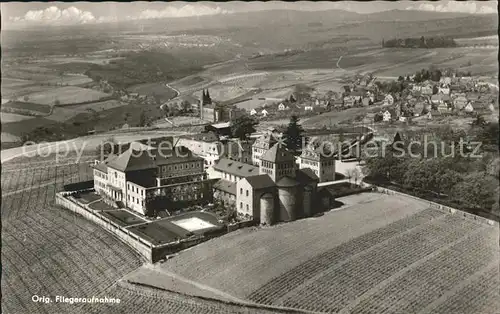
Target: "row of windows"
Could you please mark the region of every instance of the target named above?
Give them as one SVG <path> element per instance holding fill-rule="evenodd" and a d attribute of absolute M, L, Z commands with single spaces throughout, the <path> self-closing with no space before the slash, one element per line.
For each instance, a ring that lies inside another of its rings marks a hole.
<path fill-rule="evenodd" d="M 277 171 L 277 176 L 283 176 L 291 173 L 291 171 L 289 170 L 279 170 L 281 171 Z"/>
<path fill-rule="evenodd" d="M 140 202 L 141 206 L 144 206 L 144 201 L 134 197 L 131 198 L 129 194 L 128 196 L 128 200 L 129 202 L 132 198 L 132 203 L 136 202 L 138 205 Z"/>
<path fill-rule="evenodd" d="M 107 174 L 101 172 L 97 170 L 95 170 L 95 174 L 96 176 L 101 178 L 103 179 L 107 179 Z"/>
<path fill-rule="evenodd" d="M 320 164 L 317 162 L 315 162 L 307 160 L 302 160 L 302 164 L 308 165 L 316 167 Z"/>
<path fill-rule="evenodd" d="M 132 186 L 129 184 L 127 184 L 127 188 L 128 190 L 132 190 L 132 192 L 139 193 L 139 188 L 132 185 Z M 141 196 L 145 195 L 144 194 L 144 190 L 141 189 L 140 192 Z"/>
<path fill-rule="evenodd" d="M 273 174 L 272 170 L 264 168 L 262 168 L 262 172 L 266 173 L 267 174 L 272 175 Z"/>
<path fill-rule="evenodd" d="M 226 179 L 230 181 L 231 181 L 235 180 L 233 181 L 235 182 L 241 179 L 241 178 L 235 175 L 224 173 L 224 179 Z"/>
<path fill-rule="evenodd" d="M 246 212 L 249 213 L 250 212 L 249 205 L 247 204 L 245 204 Z M 240 202 L 240 209 L 243 209 L 243 202 Z"/>
<path fill-rule="evenodd" d="M 243 190 L 244 189 L 240 188 L 240 194 L 243 195 Z M 246 190 L 246 195 L 248 198 L 249 194 L 249 190 Z"/>
<path fill-rule="evenodd" d="M 197 162 L 192 162 L 194 163 L 176 165 L 162 166 L 161 169 L 164 172 L 168 170 L 178 170 L 187 169 L 192 168 L 190 169 L 196 168 L 200 168 L 201 166 L 201 164 Z"/>
<path fill-rule="evenodd" d="M 179 197 L 175 196 L 173 197 L 173 201 L 177 201 L 192 200 L 197 200 L 198 198 L 203 199 L 203 193 L 199 193 L 201 194 L 197 194 L 191 195 L 192 194 L 184 195 L 180 195 Z"/>

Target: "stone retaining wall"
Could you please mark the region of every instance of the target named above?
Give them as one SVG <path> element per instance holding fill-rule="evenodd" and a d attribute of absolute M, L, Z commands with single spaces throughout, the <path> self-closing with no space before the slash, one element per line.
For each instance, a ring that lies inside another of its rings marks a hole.
<path fill-rule="evenodd" d="M 423 202 L 429 203 L 429 207 L 449 213 L 460 215 L 466 218 L 478 221 L 499 227 L 499 223 L 493 220 L 488 219 L 480 216 L 465 212 L 461 210 L 444 205 L 434 202 L 430 201 L 411 195 L 401 192 L 389 189 L 384 187 L 374 186 L 378 192 L 385 194 L 392 195 L 398 195 L 414 199 Z"/>

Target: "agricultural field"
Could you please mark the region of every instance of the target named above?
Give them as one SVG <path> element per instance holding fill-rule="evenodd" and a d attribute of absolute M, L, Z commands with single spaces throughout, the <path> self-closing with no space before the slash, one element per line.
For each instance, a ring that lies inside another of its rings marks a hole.
<path fill-rule="evenodd" d="M 13 108 L 14 110 L 27 111 L 37 113 L 42 115 L 47 114 L 49 114 L 51 110 L 51 107 L 47 105 L 43 105 L 27 102 L 13 101 L 15 102 L 9 102 L 5 104 L 1 104 L 3 108 Z"/>
<path fill-rule="evenodd" d="M 171 99 L 177 96 L 177 92 L 169 87 L 164 84 L 166 83 L 148 83 L 136 85 L 128 88 L 128 92 L 134 93 L 138 93 L 140 95 L 144 95 L 157 97 L 161 99 L 162 101 L 166 101 Z"/>
<path fill-rule="evenodd" d="M 92 111 L 101 112 L 99 111 L 104 111 L 116 108 L 127 105 L 127 103 L 119 101 L 120 100 L 107 100 L 105 101 L 97 102 L 72 106 L 71 109 L 81 112 Z"/>
<path fill-rule="evenodd" d="M 24 121 L 34 118 L 31 116 L 29 116 L 11 113 L 3 112 L 0 113 L 0 118 L 2 123 L 10 123 L 15 122 Z"/>
<path fill-rule="evenodd" d="M 21 139 L 20 138 L 16 136 L 6 132 L 1 132 L 1 138 L 2 146 L 7 142 L 17 142 Z"/>
<path fill-rule="evenodd" d="M 63 87 L 54 88 L 48 91 L 44 92 L 34 93 L 27 95 L 29 97 L 29 101 L 35 103 L 45 105 L 54 105 L 58 101 L 60 105 L 68 105 L 89 102 L 96 102 L 103 98 L 109 97 L 110 95 L 99 91 L 77 87 L 71 86 Z"/>
<path fill-rule="evenodd" d="M 160 277 L 181 279 L 196 286 L 182 293 L 192 294 L 212 292 L 260 304 L 320 312 L 368 313 L 397 313 L 432 312 L 440 308 L 442 314 L 455 305 L 448 301 L 467 291 L 467 286 L 475 287 L 475 295 L 470 296 L 477 313 L 493 313 L 498 300 L 499 282 L 494 280 L 483 284 L 480 280 L 485 273 L 498 275 L 498 263 L 500 259 L 498 248 L 499 226 L 491 226 L 483 222 L 430 208 L 427 203 L 400 196 L 367 193 L 356 196 L 349 205 L 318 218 L 311 218 L 269 228 L 240 230 L 202 244 L 156 266 L 157 276 L 154 282 L 161 281 Z"/>

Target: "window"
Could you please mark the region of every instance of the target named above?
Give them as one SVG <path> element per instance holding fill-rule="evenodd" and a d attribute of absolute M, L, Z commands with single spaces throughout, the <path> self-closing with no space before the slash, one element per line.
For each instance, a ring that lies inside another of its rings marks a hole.
<path fill-rule="evenodd" d="M 115 178 L 116 180 L 117 176 L 117 172 L 114 172 Z"/>
<path fill-rule="evenodd" d="M 242 196 L 243 192 L 243 189 L 241 187 L 240 189 L 240 193 Z"/>
<path fill-rule="evenodd" d="M 135 202 L 135 198 L 133 196 L 132 198 L 132 202 Z"/>
<path fill-rule="evenodd" d="M 247 189 L 246 191 L 246 195 L 248 198 L 249 194 L 249 191 Z"/>
<path fill-rule="evenodd" d="M 144 194 L 144 190 L 141 190 L 141 196 L 145 195 Z"/>
<path fill-rule="evenodd" d="M 240 203 L 240 209 L 244 208 L 243 207 L 243 203 L 241 201 Z"/>
<path fill-rule="evenodd" d="M 249 206 L 250 205 L 246 204 L 246 211 L 249 212 Z"/>

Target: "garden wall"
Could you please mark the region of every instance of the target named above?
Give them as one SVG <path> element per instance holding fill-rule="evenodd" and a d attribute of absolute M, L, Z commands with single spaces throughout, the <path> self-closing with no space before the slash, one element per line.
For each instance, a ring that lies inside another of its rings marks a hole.
<path fill-rule="evenodd" d="M 74 201 L 65 197 L 63 194 L 58 193 L 56 196 L 56 204 L 81 215 L 85 218 L 93 222 L 102 227 L 106 230 L 111 232 L 134 249 L 147 260 L 150 262 L 154 262 L 153 255 L 154 246 L 146 241 L 136 236 L 126 229 L 119 226 L 98 213 L 95 213 L 83 207 Z"/>
<path fill-rule="evenodd" d="M 398 195 L 414 199 L 423 202 L 429 203 L 429 207 L 446 212 L 460 215 L 466 218 L 482 222 L 482 223 L 486 223 L 490 225 L 494 225 L 499 226 L 499 223 L 495 221 L 476 215 L 469 213 L 463 211 L 458 209 L 447 206 L 434 202 L 430 201 L 411 195 L 401 192 L 389 189 L 384 187 L 374 186 L 378 192 L 390 195 Z"/>

